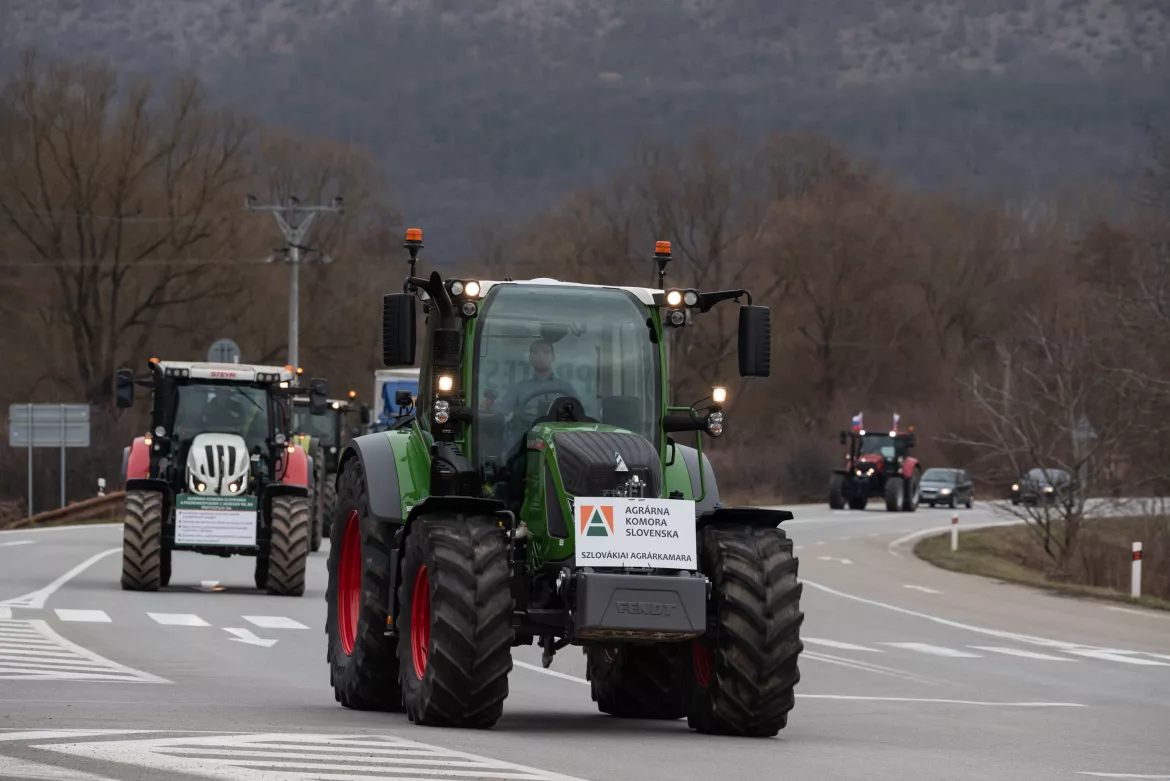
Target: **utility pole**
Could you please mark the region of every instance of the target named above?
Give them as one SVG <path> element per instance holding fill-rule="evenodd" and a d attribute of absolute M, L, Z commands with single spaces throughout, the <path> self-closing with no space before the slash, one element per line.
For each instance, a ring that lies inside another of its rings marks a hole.
<path fill-rule="evenodd" d="M 314 262 L 306 259 L 305 254 L 313 250 L 303 242 L 318 213 L 342 213 L 344 209 L 342 197 L 335 197 L 329 206 L 302 206 L 296 196 L 289 196 L 287 205 L 256 205 L 256 197 L 248 195 L 244 206 L 247 211 L 271 212 L 287 243 L 285 247 L 278 249 L 268 258 L 268 262 L 283 262 L 290 265 L 289 318 L 289 342 L 288 363 L 295 367 L 299 365 L 299 268 L 301 263 Z M 332 262 L 332 258 L 322 253 L 320 261 L 327 264 Z M 298 221 L 296 214 L 304 214 Z"/>

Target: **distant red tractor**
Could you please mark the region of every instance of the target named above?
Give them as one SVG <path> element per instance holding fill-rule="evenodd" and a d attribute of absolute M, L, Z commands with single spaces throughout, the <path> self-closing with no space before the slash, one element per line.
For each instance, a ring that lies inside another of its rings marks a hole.
<path fill-rule="evenodd" d="M 834 470 L 829 486 L 829 504 L 832 509 L 843 509 L 846 505 L 855 510 L 864 510 L 871 497 L 884 497 L 888 511 L 915 511 L 919 503 L 922 470 L 918 460 L 910 456 L 908 451 L 916 445 L 916 437 L 911 426 L 909 431 L 874 432 L 855 428 L 855 431 L 841 431 L 841 443 L 850 445 L 844 469 Z"/>

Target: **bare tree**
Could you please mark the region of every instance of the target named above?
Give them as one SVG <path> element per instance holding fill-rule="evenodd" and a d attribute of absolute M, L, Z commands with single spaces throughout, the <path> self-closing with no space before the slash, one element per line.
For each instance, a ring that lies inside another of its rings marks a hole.
<path fill-rule="evenodd" d="M 99 64 L 53 63 L 45 67 L 31 51 L 4 88 L 0 102 L 0 222 L 4 223 L 6 263 L 26 265 L 39 284 L 52 286 L 53 294 L 40 302 L 42 322 L 63 327 L 56 344 L 70 357 L 69 366 L 58 366 L 56 381 L 94 402 L 109 398 L 116 365 L 141 356 L 160 330 L 175 324 L 176 309 L 212 300 L 224 292 L 238 219 L 239 187 L 247 173 L 244 149 L 250 126 L 228 112 L 211 110 L 196 79 L 184 78 L 159 102 L 148 80 L 120 89 L 113 69 Z"/>

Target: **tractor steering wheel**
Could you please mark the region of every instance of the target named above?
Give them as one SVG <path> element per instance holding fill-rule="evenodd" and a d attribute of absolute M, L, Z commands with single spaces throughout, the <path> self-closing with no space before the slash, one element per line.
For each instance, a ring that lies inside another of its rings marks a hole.
<path fill-rule="evenodd" d="M 533 421 L 547 410 L 547 406 L 543 412 L 538 410 L 535 414 L 525 414 L 525 408 L 532 400 L 542 396 L 549 396 L 548 402 L 549 406 L 555 398 L 562 396 L 576 397 L 578 391 L 564 380 L 554 380 L 530 391 L 517 400 L 512 414 L 508 422 L 508 428 L 514 432 L 522 428 L 525 432 Z"/>

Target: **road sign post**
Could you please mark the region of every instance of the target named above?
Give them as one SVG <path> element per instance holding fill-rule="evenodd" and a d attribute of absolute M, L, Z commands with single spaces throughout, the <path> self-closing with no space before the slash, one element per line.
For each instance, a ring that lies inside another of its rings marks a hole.
<path fill-rule="evenodd" d="M 39 404 L 28 403 L 9 405 L 9 445 L 14 448 L 26 447 L 28 452 L 28 516 L 34 515 L 34 474 L 33 447 L 60 447 L 60 498 L 62 507 L 66 506 L 66 447 L 90 447 L 90 423 L 89 406 L 85 404 Z"/>
<path fill-rule="evenodd" d="M 952 518 L 951 535 L 951 551 L 957 551 L 958 547 L 958 529 L 959 517 L 957 513 L 955 513 Z"/>
<path fill-rule="evenodd" d="M 240 363 L 241 350 L 237 343 L 233 340 L 228 338 L 220 338 L 209 347 L 207 361 L 215 363 Z"/>
<path fill-rule="evenodd" d="M 1136 599 L 1140 597 L 1141 592 L 1142 552 L 1142 543 L 1136 540 L 1132 545 L 1131 591 L 1131 596 Z"/>

